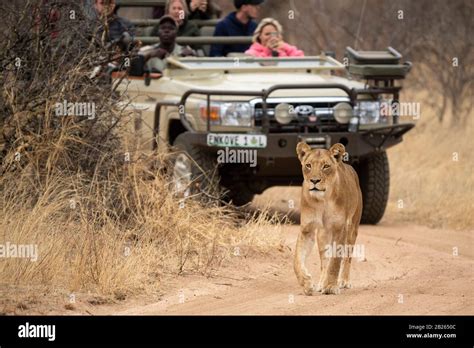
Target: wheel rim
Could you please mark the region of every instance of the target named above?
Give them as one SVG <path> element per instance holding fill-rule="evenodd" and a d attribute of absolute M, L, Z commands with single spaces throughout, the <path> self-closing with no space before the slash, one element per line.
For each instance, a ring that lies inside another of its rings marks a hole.
<path fill-rule="evenodd" d="M 179 154 L 176 159 L 174 164 L 173 171 L 173 175 L 174 189 L 176 194 L 186 197 L 190 195 L 190 192 L 192 180 L 192 166 L 191 161 L 187 155 L 183 154 Z"/>

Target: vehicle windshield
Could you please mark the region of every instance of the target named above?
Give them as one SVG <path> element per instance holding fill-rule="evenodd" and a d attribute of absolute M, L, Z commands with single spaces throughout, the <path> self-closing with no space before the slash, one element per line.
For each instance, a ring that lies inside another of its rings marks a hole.
<path fill-rule="evenodd" d="M 326 56 L 305 57 L 291 58 L 258 58 L 245 56 L 243 57 L 214 58 L 177 58 L 167 59 L 173 68 L 217 70 L 261 69 L 265 67 L 272 68 L 321 69 L 334 69 L 345 68 L 342 64 L 333 58 Z"/>

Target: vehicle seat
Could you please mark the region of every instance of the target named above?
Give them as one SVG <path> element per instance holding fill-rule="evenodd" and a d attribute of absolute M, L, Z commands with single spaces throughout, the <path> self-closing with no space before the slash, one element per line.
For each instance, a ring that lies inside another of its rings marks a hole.
<path fill-rule="evenodd" d="M 147 26 L 142 29 L 142 36 L 151 36 L 152 31 L 154 27 L 155 26 Z"/>
<path fill-rule="evenodd" d="M 213 26 L 204 26 L 200 28 L 200 36 L 212 36 L 214 35 L 215 27 Z M 210 54 L 210 50 L 211 46 L 209 45 L 202 45 L 202 47 L 205 56 L 209 56 Z"/>

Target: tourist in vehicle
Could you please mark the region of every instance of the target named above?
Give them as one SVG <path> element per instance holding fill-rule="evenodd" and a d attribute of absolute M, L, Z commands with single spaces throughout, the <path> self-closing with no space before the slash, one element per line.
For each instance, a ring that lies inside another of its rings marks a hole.
<path fill-rule="evenodd" d="M 106 18 L 108 25 L 108 34 L 107 41 L 111 42 L 120 40 L 120 39 L 125 31 L 132 36 L 134 35 L 134 28 L 131 22 L 124 18 L 119 16 L 115 12 L 116 4 L 115 0 L 95 0 L 94 6 L 97 18 Z"/>
<path fill-rule="evenodd" d="M 133 24 L 126 19 L 117 15 L 117 8 L 115 0 L 92 0 L 85 5 L 93 5 L 92 11 L 88 14 L 91 20 L 99 25 L 98 30 L 92 27 L 84 27 L 85 35 L 90 36 L 96 35 L 96 43 L 102 42 L 106 49 L 114 52 L 109 61 L 95 68 L 89 77 L 94 78 L 101 76 L 109 78 L 113 71 L 118 71 L 124 62 L 124 54 L 127 55 L 132 51 L 136 43 L 134 39 L 135 30 Z M 88 13 L 86 9 L 85 13 Z"/>
<path fill-rule="evenodd" d="M 201 20 L 207 20 L 215 18 L 219 18 L 221 14 L 221 10 L 219 6 L 212 0 L 186 0 L 189 10 L 189 14 L 188 19 L 192 20 L 196 19 Z M 161 18 L 165 13 L 165 5 L 153 6 L 152 18 L 157 19 Z"/>
<path fill-rule="evenodd" d="M 200 31 L 197 25 L 189 21 L 189 9 L 185 0 L 167 0 L 165 7 L 165 14 L 173 17 L 178 24 L 178 29 L 177 36 L 200 36 Z M 155 26 L 150 34 L 153 36 L 158 36 L 158 26 Z"/>
<path fill-rule="evenodd" d="M 233 36 L 252 36 L 257 26 L 255 19 L 259 18 L 260 6 L 265 0 L 234 0 L 234 4 L 237 11 L 231 13 L 216 25 L 214 36 L 218 37 Z M 243 53 L 249 48 L 250 44 L 234 44 L 228 45 L 216 44 L 211 46 L 210 56 L 216 57 L 225 56 L 232 52 Z"/>
<path fill-rule="evenodd" d="M 304 57 L 304 52 L 296 47 L 284 42 L 282 37 L 283 31 L 281 24 L 276 20 L 272 18 L 265 18 L 260 22 L 255 31 L 252 39 L 253 43 L 252 45 L 245 53 L 252 56 L 259 57 Z"/>
<path fill-rule="evenodd" d="M 167 66 L 166 58 L 170 56 L 195 56 L 196 54 L 189 46 L 182 46 L 176 43 L 176 39 L 178 30 L 178 23 L 170 16 L 163 16 L 160 20 L 158 26 L 158 35 L 161 43 L 155 45 L 142 47 L 139 51 L 137 57 L 132 60 L 130 75 L 135 76 L 141 76 L 148 72 L 162 72 Z"/>
<path fill-rule="evenodd" d="M 220 9 L 215 4 L 212 0 L 187 0 L 187 4 L 189 9 L 189 14 L 188 19 L 192 20 L 196 19 L 199 20 L 208 20 L 214 18 L 219 18 Z"/>

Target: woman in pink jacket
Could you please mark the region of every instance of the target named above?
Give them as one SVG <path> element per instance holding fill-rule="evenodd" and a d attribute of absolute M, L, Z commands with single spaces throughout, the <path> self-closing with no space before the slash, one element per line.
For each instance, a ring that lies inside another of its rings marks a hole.
<path fill-rule="evenodd" d="M 304 52 L 289 44 L 283 41 L 282 36 L 283 30 L 281 24 L 276 20 L 272 18 L 265 18 L 260 22 L 255 31 L 253 37 L 253 45 L 244 53 L 256 57 L 304 57 Z"/>

